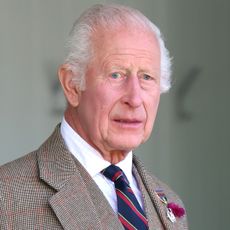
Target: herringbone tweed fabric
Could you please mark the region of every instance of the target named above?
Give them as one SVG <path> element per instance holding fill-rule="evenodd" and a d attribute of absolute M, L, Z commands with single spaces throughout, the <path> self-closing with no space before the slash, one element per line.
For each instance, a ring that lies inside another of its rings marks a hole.
<path fill-rule="evenodd" d="M 39 149 L 19 159 L 0 167 L 0 230 L 55 230 L 59 229 L 72 230 L 122 230 L 123 228 L 118 219 L 103 194 L 90 176 L 76 159 L 73 158 L 72 154 L 68 151 L 60 134 L 60 125 L 58 125 L 54 132 Z M 182 203 L 175 193 L 156 178 L 150 175 L 144 168 L 141 162 L 134 156 L 134 161 L 133 172 L 136 177 L 142 193 L 146 214 L 149 224 L 150 230 L 165 229 L 171 229 L 178 230 L 187 229 L 186 217 L 178 219 L 176 223 L 171 223 L 166 214 L 165 206 L 156 195 L 155 190 L 161 188 L 167 196 L 169 201 L 182 205 Z"/>

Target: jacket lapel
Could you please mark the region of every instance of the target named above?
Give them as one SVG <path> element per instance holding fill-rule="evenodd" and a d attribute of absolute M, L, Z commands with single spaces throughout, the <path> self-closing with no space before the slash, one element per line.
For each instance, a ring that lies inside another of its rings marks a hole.
<path fill-rule="evenodd" d="M 148 218 L 150 221 L 149 225 L 150 229 L 161 229 L 165 229 L 169 230 L 178 229 L 168 218 L 166 212 L 166 207 L 164 203 L 160 201 L 159 197 L 158 196 L 155 191 L 160 188 L 159 187 L 158 179 L 154 180 L 146 171 L 144 167 L 137 157 L 134 154 L 133 164 L 134 162 L 134 173 L 135 175 L 143 195 L 143 197 L 147 213 Z M 155 210 L 154 210 L 149 206 L 148 197 L 151 199 L 151 202 L 154 206 Z M 159 215 L 158 216 L 158 220 L 152 216 L 149 215 L 153 215 L 155 214 Z M 145 194 L 147 195 L 149 196 L 145 196 Z"/>
<path fill-rule="evenodd" d="M 51 207 L 55 213 L 57 217 L 61 223 L 64 229 L 68 230 L 81 229 L 102 229 L 101 223 L 99 217 L 96 212 L 96 210 L 87 191 L 83 181 L 78 178 L 77 176 L 73 176 L 64 187 L 57 192 L 54 196 L 50 198 L 49 202 Z"/>
<path fill-rule="evenodd" d="M 159 218 L 158 210 L 156 209 L 155 205 L 152 201 L 151 194 L 150 196 L 138 172 L 136 168 L 137 167 L 133 167 L 133 173 L 137 181 L 140 190 L 142 195 L 144 207 L 147 219 L 148 219 L 148 223 L 149 229 L 154 230 L 164 229 L 163 224 L 161 218 Z"/>
<path fill-rule="evenodd" d="M 102 193 L 90 176 L 80 164 L 71 154 L 66 148 L 63 140 L 60 134 L 59 127 L 58 127 L 46 142 L 42 145 L 38 151 L 38 164 L 41 179 L 56 191 L 52 197 L 50 197 L 49 202 L 50 206 L 59 220 L 65 230 L 86 229 L 93 229 L 97 230 L 102 229 L 108 229 L 111 223 L 111 229 L 122 229 L 122 227 L 111 207 Z"/>

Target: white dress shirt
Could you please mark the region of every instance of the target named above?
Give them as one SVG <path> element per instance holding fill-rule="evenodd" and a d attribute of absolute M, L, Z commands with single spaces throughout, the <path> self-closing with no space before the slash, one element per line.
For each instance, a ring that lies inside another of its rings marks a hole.
<path fill-rule="evenodd" d="M 115 212 L 117 213 L 117 198 L 115 190 L 114 183 L 101 174 L 101 171 L 110 165 L 111 163 L 103 159 L 102 155 L 90 145 L 75 132 L 70 126 L 64 117 L 61 124 L 61 134 L 69 151 L 72 153 L 83 166 L 91 176 L 103 193 Z M 130 185 L 136 197 L 142 208 L 143 208 L 143 203 L 141 193 L 139 189 L 135 178 L 132 173 L 132 152 L 129 152 L 125 158 L 125 159 L 116 164 L 116 165 L 122 169 L 130 183 Z"/>

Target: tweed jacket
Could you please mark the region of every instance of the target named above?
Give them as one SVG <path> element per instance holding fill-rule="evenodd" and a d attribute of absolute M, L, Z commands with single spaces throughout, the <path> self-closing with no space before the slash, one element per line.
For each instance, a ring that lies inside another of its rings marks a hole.
<path fill-rule="evenodd" d="M 116 215 L 101 191 L 87 172 L 67 149 L 60 133 L 60 128 L 58 125 L 54 132 L 39 149 L 21 158 L 0 167 L 0 230 L 27 230 L 34 229 L 38 230 L 42 229 L 49 230 L 59 229 L 70 230 L 122 230 L 123 228 Z M 163 189 L 169 201 L 174 202 L 183 206 L 179 198 L 165 185 L 156 178 L 150 175 L 144 168 L 141 162 L 134 155 L 133 164 L 133 172 L 138 182 L 143 198 L 145 209 L 149 224 L 149 229 L 154 230 L 162 229 L 173 230 L 187 229 L 187 224 L 186 217 L 178 218 L 176 222 L 172 223 L 167 217 L 166 212 L 166 205 L 160 200 L 155 191 L 158 189 Z"/>

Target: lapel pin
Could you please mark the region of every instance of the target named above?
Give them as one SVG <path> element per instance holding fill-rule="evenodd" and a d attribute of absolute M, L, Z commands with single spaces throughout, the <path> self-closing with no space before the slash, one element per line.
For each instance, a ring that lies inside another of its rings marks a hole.
<path fill-rule="evenodd" d="M 167 207 L 167 212 L 166 210 L 167 216 L 172 223 L 176 222 L 176 218 L 174 214 L 171 209 Z"/>
<path fill-rule="evenodd" d="M 166 206 L 166 214 L 169 220 L 173 223 L 177 222 L 176 221 L 176 217 L 179 218 L 183 217 L 185 213 L 185 209 L 181 207 L 177 204 L 172 202 L 168 203 L 168 200 L 162 189 L 157 189 L 159 190 L 155 190 L 156 193 L 161 202 L 165 204 Z"/>

